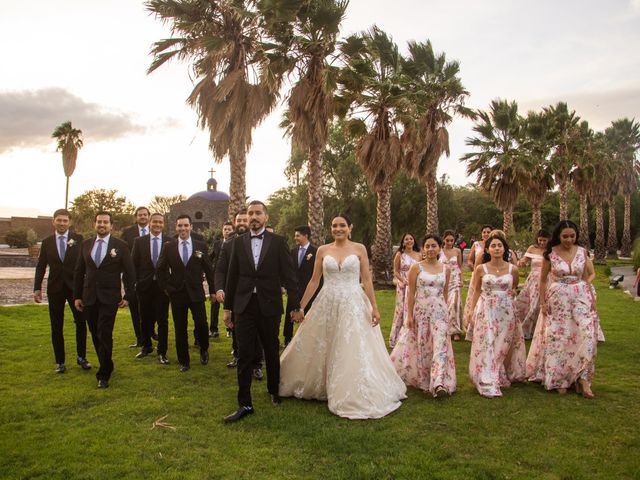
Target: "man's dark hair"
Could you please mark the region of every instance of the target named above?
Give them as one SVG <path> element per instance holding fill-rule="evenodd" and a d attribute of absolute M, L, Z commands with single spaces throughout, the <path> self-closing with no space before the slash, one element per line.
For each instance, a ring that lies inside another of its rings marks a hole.
<path fill-rule="evenodd" d="M 303 225 L 295 227 L 294 232 L 297 232 L 307 237 L 308 238 L 310 238 L 311 234 L 311 230 L 309 226 L 307 225 Z"/>
<path fill-rule="evenodd" d="M 176 219 L 176 223 L 181 219 L 188 219 L 189 223 L 189 224 L 193 224 L 192 223 L 191 217 L 187 214 L 180 214 Z"/>
<path fill-rule="evenodd" d="M 237 210 L 233 217 L 234 219 L 239 215 L 246 215 L 247 213 L 247 208 L 242 208 L 238 210 Z"/>
<path fill-rule="evenodd" d="M 265 215 L 267 212 L 268 214 L 268 210 L 266 205 L 261 201 L 257 200 L 254 200 L 249 203 L 249 206 L 257 205 L 261 205 L 263 207 Z"/>
<path fill-rule="evenodd" d="M 233 223 L 229 221 L 227 221 L 223 223 L 223 226 L 232 226 L 233 228 Z"/>
<path fill-rule="evenodd" d="M 142 210 L 146 210 L 148 215 L 150 215 L 150 213 L 149 209 L 145 206 L 140 206 L 136 208 L 134 212 L 134 215 L 137 215 L 138 212 Z"/>
<path fill-rule="evenodd" d="M 109 223 L 113 223 L 112 216 L 113 215 L 109 212 L 107 211 L 99 211 L 95 214 L 94 221 L 94 222 L 97 221 L 97 217 L 102 215 L 103 216 L 108 216 L 109 218 Z"/>
<path fill-rule="evenodd" d="M 160 216 L 164 218 L 164 214 L 157 212 L 155 212 L 150 215 L 150 218 L 156 216 Z"/>
<path fill-rule="evenodd" d="M 67 216 L 70 220 L 71 216 L 70 212 L 66 209 L 58 209 L 54 212 L 53 217 L 54 219 L 59 216 Z"/>

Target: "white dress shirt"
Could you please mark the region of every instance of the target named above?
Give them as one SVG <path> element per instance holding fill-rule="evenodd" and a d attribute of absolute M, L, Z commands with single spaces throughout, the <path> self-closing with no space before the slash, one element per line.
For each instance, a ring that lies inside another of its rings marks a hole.
<path fill-rule="evenodd" d="M 258 264 L 263 243 L 263 239 L 257 238 L 251 238 L 251 247 L 254 260 L 254 264 L 256 269 L 257 269 Z M 262 228 L 260 231 L 256 232 L 250 231 L 250 236 L 264 234 L 266 228 Z"/>

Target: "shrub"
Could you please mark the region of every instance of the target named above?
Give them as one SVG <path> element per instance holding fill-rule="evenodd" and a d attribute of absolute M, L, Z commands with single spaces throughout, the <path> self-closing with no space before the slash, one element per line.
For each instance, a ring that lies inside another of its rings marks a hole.
<path fill-rule="evenodd" d="M 16 228 L 8 231 L 5 235 L 5 240 L 7 244 L 11 247 L 18 248 L 26 248 L 30 246 L 35 245 L 37 241 L 37 236 L 34 230 L 30 228 Z"/>

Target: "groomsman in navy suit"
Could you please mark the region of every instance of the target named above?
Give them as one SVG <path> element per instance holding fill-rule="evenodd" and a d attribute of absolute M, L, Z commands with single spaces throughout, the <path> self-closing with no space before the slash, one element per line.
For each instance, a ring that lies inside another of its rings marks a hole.
<path fill-rule="evenodd" d="M 34 299 L 35 303 L 41 303 L 43 299 L 41 288 L 47 265 L 49 269 L 47 285 L 48 306 L 51 325 L 51 336 L 56 364 L 56 373 L 62 373 L 66 372 L 65 361 L 65 349 L 63 331 L 65 302 L 69 304 L 75 323 L 77 362 L 83 369 L 87 370 L 91 368 L 91 364 L 86 360 L 86 343 L 87 329 L 85 317 L 75 308 L 73 300 L 73 278 L 74 270 L 83 239 L 81 235 L 70 232 L 71 221 L 69 212 L 65 209 L 58 209 L 54 213 L 52 222 L 56 232 L 43 240 L 35 273 L 34 286 Z"/>
<path fill-rule="evenodd" d="M 83 241 L 74 276 L 74 301 L 76 309 L 85 313 L 100 365 L 96 376 L 98 380 L 98 388 L 108 388 L 109 380 L 114 368 L 112 358 L 113 340 L 112 336 L 117 310 L 128 305 L 128 301 L 135 296 L 134 284 L 135 280 L 135 272 L 128 246 L 125 242 L 111 235 L 112 226 L 111 213 L 101 211 L 95 215 L 95 228 L 97 236 Z M 121 295 L 123 279 L 125 288 L 125 297 Z"/>
<path fill-rule="evenodd" d="M 147 207 L 141 206 L 136 209 L 134 214 L 136 223 L 133 225 L 124 229 L 121 235 L 121 239 L 127 243 L 130 252 L 132 252 L 135 239 L 143 236 L 149 234 L 149 227 L 150 213 Z M 134 331 L 136 338 L 136 342 L 130 345 L 131 348 L 140 347 L 142 346 L 141 320 L 137 298 L 133 298 L 129 304 L 129 308 L 132 320 Z"/>
<path fill-rule="evenodd" d="M 301 299 L 312 276 L 317 248 L 309 242 L 311 231 L 309 226 L 303 225 L 295 228 L 294 240 L 297 246 L 291 249 L 291 256 L 296 268 L 297 299 Z M 291 318 L 291 313 L 295 307 L 291 303 L 288 296 L 286 311 L 284 321 L 283 334 L 286 347 L 291 340 L 293 335 L 293 322 Z M 307 313 L 317 293 L 316 292 L 305 308 L 303 313 Z M 318 292 L 322 285 L 321 282 Z"/>
<path fill-rule="evenodd" d="M 157 276 L 157 268 L 162 250 L 166 239 L 163 233 L 164 225 L 164 215 L 157 213 L 150 215 L 150 233 L 135 239 L 132 253 L 132 257 L 137 276 L 136 289 L 140 313 L 141 325 L 141 334 L 142 348 L 135 358 L 143 358 L 153 352 L 152 338 L 154 323 L 158 324 L 158 343 L 157 348 L 159 364 L 168 365 L 170 361 L 166 358 L 168 339 L 168 320 L 169 298 L 159 286 Z"/>
<path fill-rule="evenodd" d="M 205 366 L 210 358 L 208 354 L 209 340 L 205 304 L 206 299 L 203 286 L 203 280 L 205 276 L 209 287 L 209 294 L 212 299 L 215 291 L 214 286 L 214 272 L 208 256 L 206 243 L 192 238 L 191 233 L 192 228 L 191 219 L 188 215 L 179 215 L 176 221 L 176 227 L 178 238 L 165 244 L 160 256 L 157 271 L 158 281 L 161 289 L 167 293 L 170 299 L 176 339 L 176 349 L 181 372 L 186 372 L 190 367 L 190 358 L 188 348 L 188 310 L 192 313 L 196 331 L 196 337 L 200 350 L 200 362 Z"/>

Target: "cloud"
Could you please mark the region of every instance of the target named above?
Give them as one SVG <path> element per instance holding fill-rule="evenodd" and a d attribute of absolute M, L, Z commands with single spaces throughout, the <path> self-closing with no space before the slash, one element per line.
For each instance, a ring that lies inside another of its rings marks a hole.
<path fill-rule="evenodd" d="M 12 91 L 0 92 L 0 153 L 16 148 L 35 147 L 49 145 L 52 141 L 51 134 L 56 127 L 66 121 L 71 121 L 74 127 L 82 130 L 86 140 L 98 141 L 118 138 L 130 134 L 144 133 L 145 128 L 135 123 L 127 113 L 111 112 L 98 104 L 87 102 L 64 89 L 52 87 L 38 90 Z"/>

